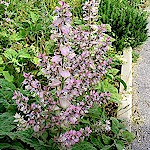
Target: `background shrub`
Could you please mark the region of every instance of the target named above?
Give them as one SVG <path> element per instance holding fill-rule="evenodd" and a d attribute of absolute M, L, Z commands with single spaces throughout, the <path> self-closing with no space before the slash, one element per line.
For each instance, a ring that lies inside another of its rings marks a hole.
<path fill-rule="evenodd" d="M 114 33 L 114 36 L 112 33 L 111 37 L 112 36 L 117 40 L 113 43 L 116 47 L 117 51 L 129 46 L 133 47 L 133 48 L 143 43 L 147 38 L 147 28 L 146 30 L 147 22 L 147 16 L 145 12 L 142 9 L 135 7 L 135 4 L 138 4 L 138 2 L 133 4 L 132 1 L 132 0 L 130 2 L 126 0 L 121 1 L 111 0 L 101 0 L 99 7 L 99 13 L 100 17 L 99 20 L 104 23 L 106 24 L 110 24 Z"/>

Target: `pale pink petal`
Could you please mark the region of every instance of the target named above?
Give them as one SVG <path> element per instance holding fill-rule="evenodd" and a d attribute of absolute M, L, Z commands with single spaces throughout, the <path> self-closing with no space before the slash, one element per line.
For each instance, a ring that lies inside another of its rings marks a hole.
<path fill-rule="evenodd" d="M 65 78 L 67 78 L 71 75 L 69 71 L 67 70 L 59 70 L 60 75 Z"/>
<path fill-rule="evenodd" d="M 61 83 L 59 80 L 55 79 L 55 81 L 54 79 L 50 85 L 52 88 L 60 85 Z"/>
<path fill-rule="evenodd" d="M 40 126 L 39 125 L 35 125 L 33 128 L 35 132 L 38 132 L 40 128 Z"/>
<path fill-rule="evenodd" d="M 62 59 L 60 55 L 56 55 L 52 57 L 51 61 L 57 63 L 59 63 Z"/>
<path fill-rule="evenodd" d="M 69 53 L 69 47 L 68 47 L 64 45 L 60 45 L 60 49 L 61 53 L 63 56 L 67 56 Z"/>
<path fill-rule="evenodd" d="M 24 71 L 23 75 L 26 79 L 27 78 L 30 76 L 30 73 L 25 73 Z"/>
<path fill-rule="evenodd" d="M 67 56 L 68 59 L 72 59 L 77 55 L 75 53 L 71 53 Z"/>
<path fill-rule="evenodd" d="M 70 17 L 72 16 L 72 13 L 70 12 L 66 12 L 65 16 Z"/>
<path fill-rule="evenodd" d="M 44 91 L 40 91 L 42 92 L 39 92 L 39 98 L 43 98 L 44 96 Z"/>
<path fill-rule="evenodd" d="M 62 20 L 63 19 L 59 18 L 55 20 L 54 19 L 53 24 L 55 26 L 57 26 L 61 24 Z"/>
<path fill-rule="evenodd" d="M 91 60 L 90 62 L 90 66 L 92 69 L 96 69 L 94 62 L 94 61 Z"/>
<path fill-rule="evenodd" d="M 65 34 L 69 34 L 70 32 L 70 27 L 65 25 L 61 27 L 62 32 Z"/>
<path fill-rule="evenodd" d="M 65 109 L 69 107 L 71 104 L 69 101 L 69 100 L 66 99 L 62 97 L 62 98 L 59 99 L 60 103 L 60 106 Z"/>
<path fill-rule="evenodd" d="M 56 35 L 52 34 L 50 37 L 51 41 L 52 40 L 56 38 Z"/>
<path fill-rule="evenodd" d="M 36 80 L 31 82 L 31 86 L 34 88 L 38 88 L 38 85 L 40 83 Z"/>
<path fill-rule="evenodd" d="M 68 7 L 70 6 L 63 1 L 59 1 L 58 3 L 62 6 L 67 7 Z"/>
<path fill-rule="evenodd" d="M 53 108 L 54 111 L 61 110 L 59 109 L 61 108 L 56 105 L 54 105 Z"/>
<path fill-rule="evenodd" d="M 62 7 L 65 3 L 63 1 L 60 1 L 58 2 Z"/>

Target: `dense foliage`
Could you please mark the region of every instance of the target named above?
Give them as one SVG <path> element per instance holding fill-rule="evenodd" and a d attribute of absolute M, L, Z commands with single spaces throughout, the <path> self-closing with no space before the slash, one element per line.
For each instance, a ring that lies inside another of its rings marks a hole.
<path fill-rule="evenodd" d="M 61 149 L 71 149 L 75 150 L 86 149 L 84 150 L 93 149 L 116 149 L 121 150 L 135 138 L 124 126 L 122 120 L 118 120 L 116 117 L 117 106 L 120 101 L 120 96 L 118 93 L 119 81 L 123 84 L 126 90 L 126 84 L 119 78 L 119 69 L 122 62 L 119 55 L 115 54 L 112 46 L 113 38 L 106 34 L 110 32 L 110 26 L 104 24 L 98 25 L 97 21 L 98 1 L 87 1 L 81 9 L 81 0 L 76 1 L 77 5 L 73 5 L 73 1 L 66 0 L 73 6 L 71 10 L 69 5 L 63 2 L 41 1 L 25 1 L 13 0 L 9 3 L 2 1 L 0 5 L 0 19 L 1 23 L 0 46 L 0 138 L 0 149 L 32 150 Z"/>
<path fill-rule="evenodd" d="M 108 0 L 102 0 L 100 1 L 99 12 L 100 18 L 98 19 L 102 22 L 106 24 L 110 24 L 114 33 L 112 36 L 115 37 L 116 41 L 114 42 L 114 46 L 116 46 L 117 51 L 121 50 L 126 47 L 130 46 L 133 48 L 143 43 L 147 38 L 147 28 L 146 30 L 147 23 L 147 19 L 146 12 L 145 12 L 141 9 L 136 7 L 140 2 L 123 0 L 124 1 Z"/>

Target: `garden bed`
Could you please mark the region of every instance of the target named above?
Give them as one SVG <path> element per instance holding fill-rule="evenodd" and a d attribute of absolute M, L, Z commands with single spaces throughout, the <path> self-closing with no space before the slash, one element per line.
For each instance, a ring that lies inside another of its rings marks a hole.
<path fill-rule="evenodd" d="M 39 3 L 36 1 L 31 2 L 9 3 L 3 1 L 0 6 L 3 8 L 2 13 L 2 37 L 1 44 L 2 50 L 0 54 L 0 73 L 1 77 L 0 84 L 0 149 L 28 149 L 43 150 L 50 148 L 53 150 L 64 149 L 81 150 L 79 149 L 104 150 L 121 150 L 130 143 L 135 137 L 126 128 L 121 120 L 129 120 L 130 112 L 126 110 L 127 106 L 131 104 L 131 100 L 122 99 L 121 109 L 118 113 L 119 120 L 117 117 L 117 111 L 118 105 L 121 101 L 120 94 L 127 98 L 131 98 L 130 89 L 132 79 L 130 75 L 131 60 L 131 52 L 124 52 L 124 59 L 127 59 L 127 63 L 123 64 L 120 71 L 121 66 L 120 56 L 112 45 L 115 40 L 107 34 L 112 31 L 109 25 L 97 22 L 98 6 L 100 5 L 94 1 L 88 1 L 84 4 L 82 18 L 71 12 L 70 6 L 63 2 L 56 3 L 57 6 L 53 14 L 46 2 Z M 92 5 L 95 9 L 89 9 Z M 119 87 L 120 82 L 124 85 Z M 122 77 L 120 79 L 120 72 Z"/>

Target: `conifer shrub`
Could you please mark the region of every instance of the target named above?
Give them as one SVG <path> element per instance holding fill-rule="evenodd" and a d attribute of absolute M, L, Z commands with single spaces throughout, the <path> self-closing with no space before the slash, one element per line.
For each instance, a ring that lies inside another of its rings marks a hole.
<path fill-rule="evenodd" d="M 142 44 L 147 38 L 147 27 L 146 29 L 147 23 L 147 17 L 146 12 L 145 12 L 141 9 L 139 9 L 126 0 L 121 1 L 111 0 L 101 0 L 100 3 L 99 8 L 99 12 L 100 18 L 99 16 L 99 21 L 104 23 L 106 24 L 110 24 L 110 25 L 112 28 L 113 33 L 111 33 L 111 37 L 112 36 L 117 40 L 113 43 L 115 47 L 116 46 L 117 51 L 121 50 L 126 47 L 130 46 L 134 48 L 135 47 Z"/>

